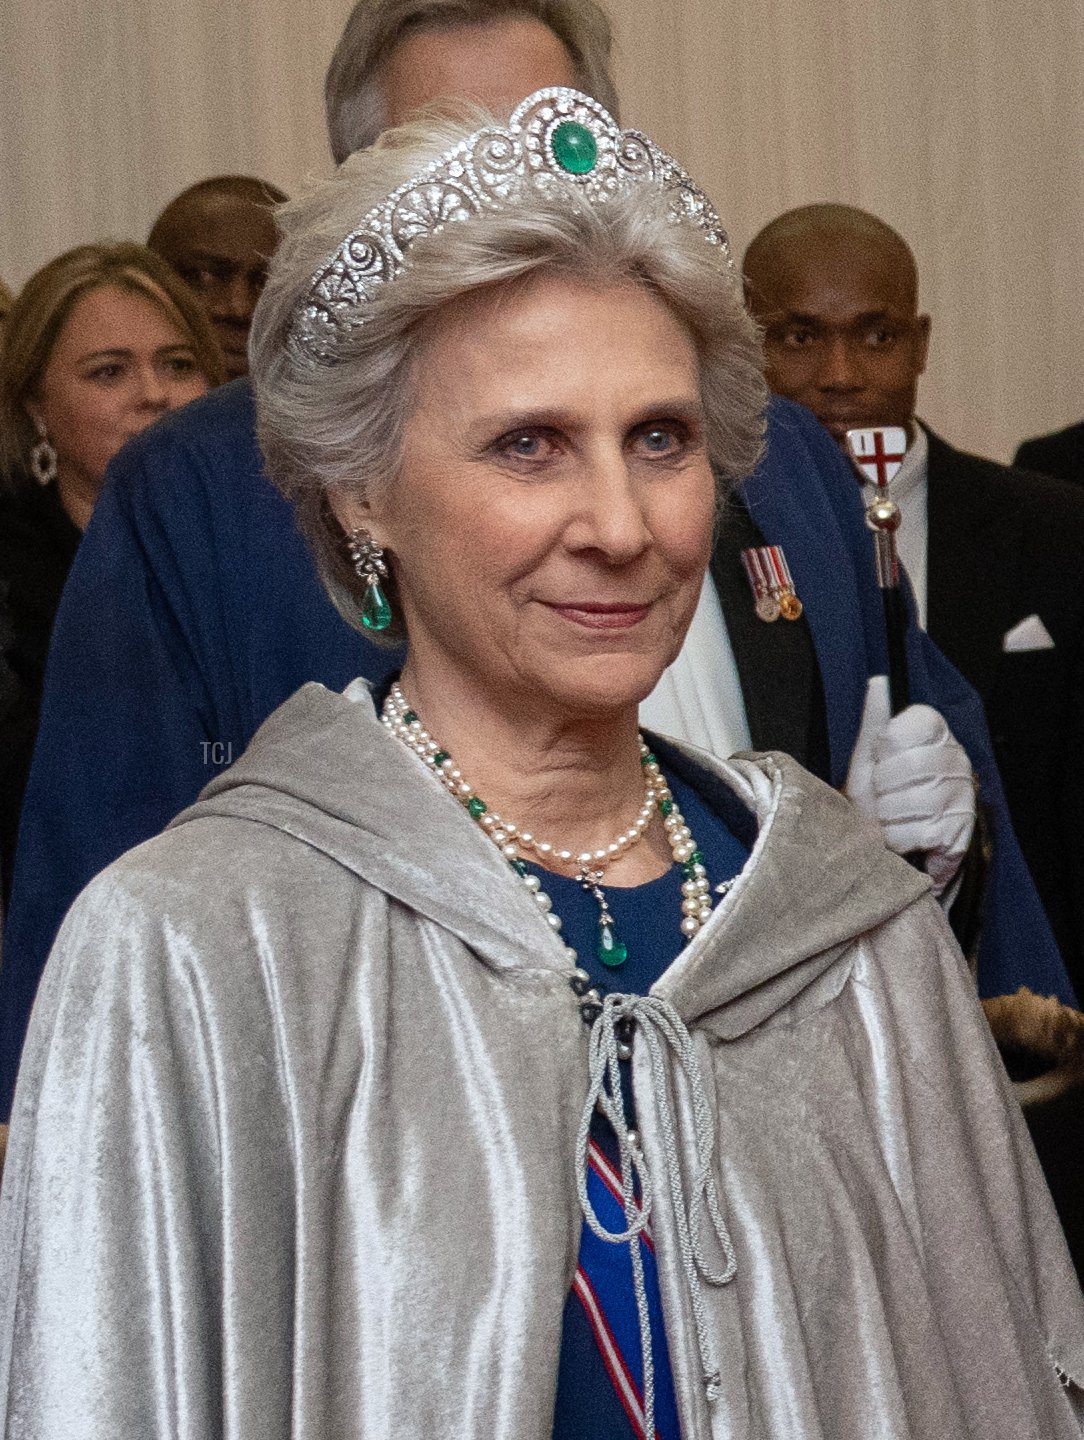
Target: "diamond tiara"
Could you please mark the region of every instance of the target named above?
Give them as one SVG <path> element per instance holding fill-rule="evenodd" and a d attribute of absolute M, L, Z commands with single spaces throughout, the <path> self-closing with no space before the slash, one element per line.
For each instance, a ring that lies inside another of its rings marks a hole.
<path fill-rule="evenodd" d="M 307 295 L 295 312 L 289 339 L 307 360 L 332 362 L 340 339 L 364 323 L 367 303 L 380 286 L 396 278 L 409 264 L 412 247 L 420 240 L 440 233 L 447 224 L 498 210 L 529 193 L 575 193 L 594 204 L 643 184 L 666 197 L 670 221 L 695 225 L 708 243 L 721 247 L 727 264 L 733 266 L 727 237 L 713 206 L 684 169 L 640 131 L 622 130 L 602 105 L 576 90 L 561 87 L 537 91 L 517 105 L 507 126 L 487 126 L 462 140 L 368 212 L 313 277 Z"/>

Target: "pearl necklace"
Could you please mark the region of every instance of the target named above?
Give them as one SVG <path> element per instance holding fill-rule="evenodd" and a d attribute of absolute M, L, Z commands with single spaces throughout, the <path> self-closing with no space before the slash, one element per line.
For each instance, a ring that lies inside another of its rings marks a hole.
<path fill-rule="evenodd" d="M 530 874 L 522 852 L 531 852 L 544 861 L 575 869 L 575 879 L 599 904 L 598 960 L 609 968 L 618 968 L 627 960 L 628 948 L 618 938 L 602 886 L 607 866 L 638 842 L 657 813 L 661 815 L 674 861 L 683 868 L 681 933 L 688 942 L 711 916 L 713 896 L 702 856 L 654 756 L 640 736 L 639 741 L 644 780 L 644 801 L 633 823 L 605 847 L 577 853 L 541 839 L 489 809 L 457 767 L 451 755 L 430 736 L 396 683 L 392 685 L 382 711 L 382 724 L 421 759 L 491 839 L 527 888 L 552 928 L 559 933 L 562 924 L 537 876 Z M 591 980 L 585 971 L 576 969 L 586 987 L 576 992 L 583 995 Z M 577 960 L 576 952 L 567 946 L 572 962 Z"/>

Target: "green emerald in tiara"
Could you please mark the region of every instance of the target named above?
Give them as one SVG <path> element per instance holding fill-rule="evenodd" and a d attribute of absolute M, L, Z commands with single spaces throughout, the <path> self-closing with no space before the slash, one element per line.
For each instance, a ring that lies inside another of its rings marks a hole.
<path fill-rule="evenodd" d="M 458 220 L 519 205 L 565 173 L 581 200 L 592 205 L 638 187 L 652 188 L 666 199 L 672 219 L 697 227 L 709 243 L 719 247 L 728 270 L 731 256 L 721 224 L 709 201 L 680 166 L 638 131 L 624 131 L 597 101 L 568 87 L 549 87 L 536 92 L 518 104 L 506 126 L 488 126 L 464 138 L 404 182 L 366 213 L 314 274 L 290 321 L 290 339 L 307 361 L 320 365 L 338 363 L 340 342 L 366 321 L 374 295 L 412 263 L 412 248 L 421 238 L 441 233 L 450 217 Z"/>
<path fill-rule="evenodd" d="M 553 131 L 550 143 L 553 155 L 558 165 L 569 173 L 577 175 L 587 174 L 595 167 L 598 157 L 598 147 L 594 135 L 585 125 L 575 121 L 564 121 Z"/>

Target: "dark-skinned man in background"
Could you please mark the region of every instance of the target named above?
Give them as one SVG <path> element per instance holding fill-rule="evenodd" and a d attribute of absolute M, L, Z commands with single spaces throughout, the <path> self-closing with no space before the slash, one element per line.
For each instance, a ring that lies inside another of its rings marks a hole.
<path fill-rule="evenodd" d="M 927 362 L 932 320 L 918 309 L 918 272 L 911 249 L 900 235 L 874 216 L 849 206 L 819 203 L 790 211 L 764 228 L 748 247 L 744 263 L 747 302 L 765 331 L 769 383 L 773 391 L 809 407 L 841 445 L 848 428 L 899 424 L 910 435 L 908 453 L 891 491 L 903 514 L 899 545 L 924 624 L 939 647 L 982 696 L 1017 833 L 1070 969 L 1080 986 L 1084 953 L 1084 730 L 1084 496 L 1073 487 L 960 452 L 915 419 L 918 382 Z"/>
<path fill-rule="evenodd" d="M 197 182 L 172 200 L 155 221 L 147 242 L 180 276 L 204 303 L 222 347 L 229 379 L 248 374 L 247 341 L 253 313 L 266 279 L 267 266 L 277 242 L 272 206 L 287 199 L 284 193 L 268 183 L 250 176 L 222 175 Z"/>

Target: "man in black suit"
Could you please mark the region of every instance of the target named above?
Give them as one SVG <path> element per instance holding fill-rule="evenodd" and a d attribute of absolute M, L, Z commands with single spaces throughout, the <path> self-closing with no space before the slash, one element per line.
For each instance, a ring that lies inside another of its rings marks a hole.
<path fill-rule="evenodd" d="M 914 587 L 921 618 L 936 644 L 976 687 L 985 705 L 1013 821 L 1078 991 L 1084 978 L 1084 495 L 1074 486 L 963 453 L 915 421 L 916 386 L 927 359 L 931 319 L 917 310 L 917 267 L 905 240 L 879 219 L 853 207 L 823 204 L 793 210 L 773 221 L 751 243 L 744 261 L 749 306 L 764 328 L 772 390 L 808 406 L 841 444 L 848 428 L 901 424 L 911 439 L 892 493 L 904 515 L 900 550 Z"/>
<path fill-rule="evenodd" d="M 1025 441 L 1019 447 L 1014 458 L 1015 466 L 1084 485 L 1084 420 L 1056 432 Z"/>

